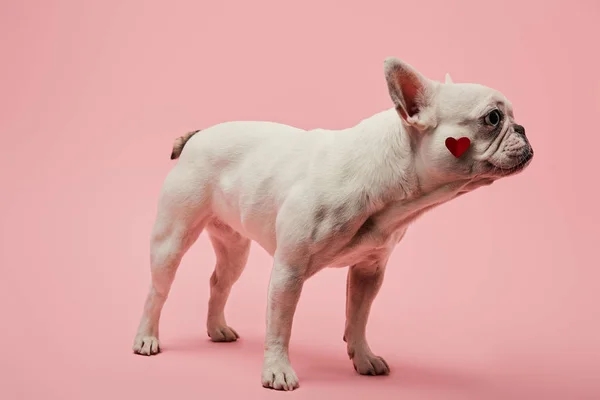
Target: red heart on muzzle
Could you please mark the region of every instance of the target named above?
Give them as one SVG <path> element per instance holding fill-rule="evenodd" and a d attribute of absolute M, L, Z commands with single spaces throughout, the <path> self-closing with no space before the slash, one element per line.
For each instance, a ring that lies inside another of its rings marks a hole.
<path fill-rule="evenodd" d="M 451 137 L 446 139 L 445 144 L 449 151 L 458 159 L 462 154 L 466 152 L 470 146 L 470 139 L 467 137 L 462 137 L 457 140 Z"/>

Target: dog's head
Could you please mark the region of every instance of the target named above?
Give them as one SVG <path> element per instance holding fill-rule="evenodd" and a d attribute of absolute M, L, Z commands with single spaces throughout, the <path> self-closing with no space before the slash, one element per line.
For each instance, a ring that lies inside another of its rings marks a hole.
<path fill-rule="evenodd" d="M 533 156 L 533 151 L 525 134 L 525 129 L 516 123 L 510 102 L 498 91 L 481 85 L 473 84 L 453 84 L 448 74 L 445 83 L 436 82 L 425 77 L 409 65 L 395 58 L 387 58 L 384 68 L 390 94 L 409 137 L 417 171 L 420 177 L 425 179 L 427 184 L 437 185 L 457 181 L 466 181 L 490 183 L 499 178 L 518 173 L 528 166 Z"/>

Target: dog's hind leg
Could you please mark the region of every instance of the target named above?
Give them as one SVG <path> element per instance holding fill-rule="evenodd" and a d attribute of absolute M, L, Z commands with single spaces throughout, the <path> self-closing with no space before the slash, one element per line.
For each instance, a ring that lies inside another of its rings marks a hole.
<path fill-rule="evenodd" d="M 160 197 L 157 216 L 151 236 L 151 254 L 150 258 L 152 283 L 147 297 L 138 330 L 134 340 L 133 351 L 138 354 L 147 355 L 152 355 L 160 352 L 159 335 L 159 322 L 162 309 L 167 298 L 178 267 L 182 258 L 186 252 L 199 236 L 207 222 L 209 211 L 203 190 L 198 190 L 197 182 L 190 182 L 189 177 L 179 172 L 177 166 L 167 177 Z"/>
<path fill-rule="evenodd" d="M 224 313 L 226 303 L 233 285 L 239 278 L 247 262 L 251 241 L 217 219 L 213 219 L 206 227 L 216 255 L 216 265 L 210 280 L 210 296 L 207 321 L 207 333 L 213 342 L 229 342 L 236 341 L 239 337 L 236 331 L 227 325 Z"/>

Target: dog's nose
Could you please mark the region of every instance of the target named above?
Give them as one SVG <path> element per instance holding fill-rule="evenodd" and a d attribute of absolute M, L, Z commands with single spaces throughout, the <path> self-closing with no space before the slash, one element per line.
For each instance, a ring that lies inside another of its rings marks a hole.
<path fill-rule="evenodd" d="M 513 127 L 515 132 L 516 132 L 524 136 L 526 136 L 525 129 L 523 126 L 516 124 Z"/>

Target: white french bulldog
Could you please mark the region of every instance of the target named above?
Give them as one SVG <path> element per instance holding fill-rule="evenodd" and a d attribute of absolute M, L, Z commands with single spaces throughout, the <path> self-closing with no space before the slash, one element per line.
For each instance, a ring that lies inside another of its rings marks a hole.
<path fill-rule="evenodd" d="M 263 386 L 281 390 L 293 390 L 300 384 L 289 360 L 288 350 L 294 314 L 305 280 L 325 267 L 348 267 L 346 322 L 344 336 L 348 353 L 358 373 L 369 375 L 389 374 L 390 369 L 384 359 L 372 353 L 364 334 L 371 305 L 381 286 L 388 257 L 405 233 L 409 224 L 425 211 L 497 179 L 520 172 L 530 163 L 533 153 L 522 126 L 515 123 L 511 105 L 500 92 L 477 84 L 454 84 L 447 74 L 445 84 L 427 79 L 409 65 L 395 58 L 388 58 L 384 64 L 385 76 L 394 107 L 364 120 L 354 127 L 338 131 L 320 129 L 308 131 L 273 122 L 228 122 L 188 134 L 176 140 L 171 158 L 181 158 L 164 181 L 151 240 L 151 266 L 152 282 L 133 347 L 135 353 L 149 356 L 159 352 L 159 318 L 181 259 L 203 230 L 208 232 L 218 260 L 210 281 L 211 289 L 207 322 L 208 334 L 213 341 L 234 341 L 240 336 L 226 322 L 224 308 L 232 286 L 240 276 L 247 260 L 251 241 L 255 241 L 274 257 L 268 292 L 267 324 L 262 382 Z"/>

